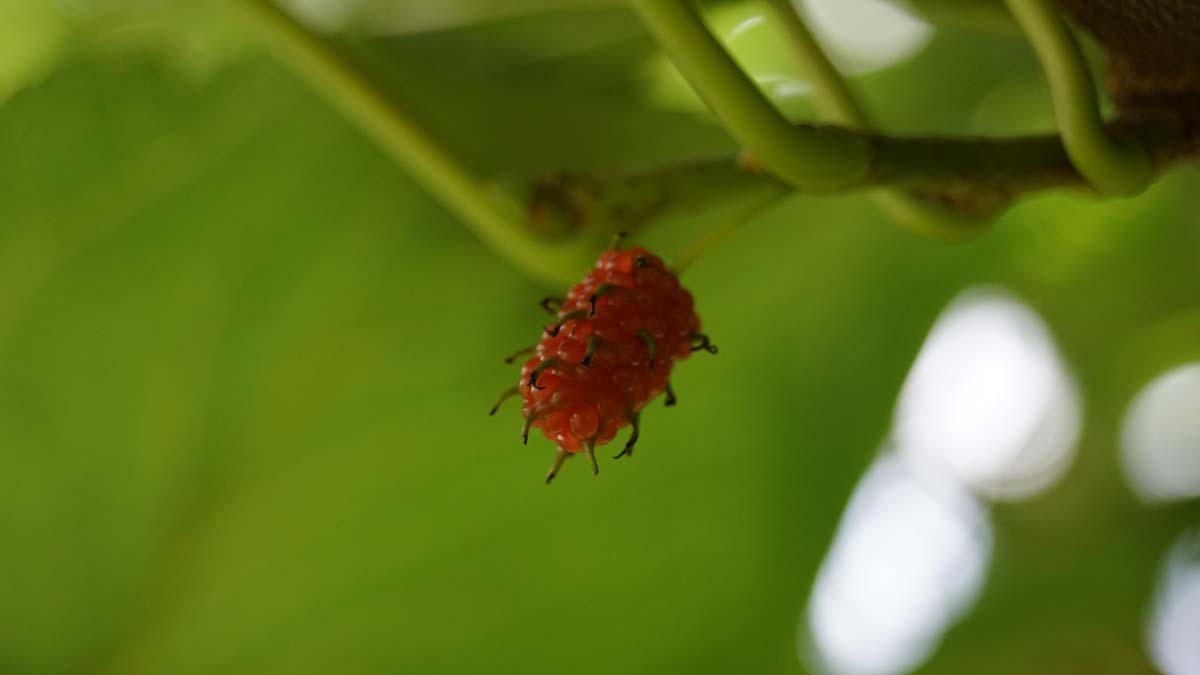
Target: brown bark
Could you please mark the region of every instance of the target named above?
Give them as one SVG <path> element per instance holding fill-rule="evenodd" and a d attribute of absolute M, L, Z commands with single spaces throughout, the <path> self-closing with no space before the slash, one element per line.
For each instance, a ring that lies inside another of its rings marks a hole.
<path fill-rule="evenodd" d="M 1166 113 L 1178 118 L 1194 130 L 1200 128 L 1200 0 L 1059 0 L 1064 9 L 1103 46 L 1108 58 L 1108 85 L 1119 109 L 1127 116 Z"/>

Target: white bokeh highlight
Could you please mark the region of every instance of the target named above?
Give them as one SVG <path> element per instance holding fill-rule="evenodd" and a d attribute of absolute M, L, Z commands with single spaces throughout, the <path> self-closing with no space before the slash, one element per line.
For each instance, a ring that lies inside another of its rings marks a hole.
<path fill-rule="evenodd" d="M 828 51 L 831 59 L 847 74 L 862 74 L 888 67 L 911 57 L 924 48 L 933 36 L 934 27 L 905 10 L 901 4 L 884 0 L 793 0 L 794 5 L 801 11 L 811 29 Z"/>
<path fill-rule="evenodd" d="M 1176 368 L 1152 381 L 1136 396 L 1125 415 L 1121 432 L 1121 449 L 1123 466 L 1127 480 L 1136 494 L 1147 502 L 1162 502 L 1200 497 L 1200 362 Z M 1200 644 L 1200 632 L 1196 640 Z"/>
<path fill-rule="evenodd" d="M 835 542 L 822 565 L 808 608 L 807 630 L 801 631 L 802 654 L 814 670 L 852 675 L 884 675 L 911 670 L 926 660 L 936 647 L 944 631 L 972 605 L 984 581 L 991 548 L 992 533 L 984 508 L 968 493 L 948 481 L 932 482 L 892 453 L 881 456 L 858 484 L 839 526 Z"/>
<path fill-rule="evenodd" d="M 344 28 L 347 23 L 362 10 L 365 3 L 361 0 L 282 0 L 283 6 L 308 24 L 321 30 L 332 31 Z"/>
<path fill-rule="evenodd" d="M 895 675 L 916 669 L 930 657 L 946 631 L 972 607 L 984 583 L 993 543 L 986 501 L 1028 498 L 1057 481 L 1070 465 L 1081 428 L 1081 404 L 1077 388 L 1046 326 L 1033 310 L 1000 288 L 975 288 L 962 292 L 942 313 L 924 343 L 905 382 L 898 401 L 888 447 L 856 487 L 817 578 L 799 638 L 800 652 L 814 671 L 842 675 Z"/>
<path fill-rule="evenodd" d="M 1152 660 L 1165 675 L 1200 675 L 1200 529 L 1181 536 L 1167 553 L 1159 581 L 1148 629 L 1148 645 Z"/>
<path fill-rule="evenodd" d="M 924 469 L 948 473 L 981 495 L 993 500 L 1026 498 L 1042 490 L 1059 478 L 1070 465 L 1081 428 L 1081 405 L 1077 387 L 1058 354 L 1053 338 L 1037 314 L 1016 299 L 997 289 L 975 289 L 964 292 L 947 308 L 927 339 L 904 386 L 897 407 L 893 437 L 900 454 Z"/>

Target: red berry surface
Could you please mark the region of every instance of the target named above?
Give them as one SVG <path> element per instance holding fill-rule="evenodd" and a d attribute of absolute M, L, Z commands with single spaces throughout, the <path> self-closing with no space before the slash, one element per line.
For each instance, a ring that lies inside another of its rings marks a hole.
<path fill-rule="evenodd" d="M 523 366 L 519 386 L 525 418 L 566 453 L 578 453 L 611 442 L 621 428 L 629 425 L 648 402 L 666 390 L 675 361 L 687 358 L 700 331 L 700 320 L 693 310 L 693 298 L 659 257 L 642 248 L 606 251 L 582 281 L 570 289 L 558 311 L 558 322 L 546 328 L 534 354 Z"/>

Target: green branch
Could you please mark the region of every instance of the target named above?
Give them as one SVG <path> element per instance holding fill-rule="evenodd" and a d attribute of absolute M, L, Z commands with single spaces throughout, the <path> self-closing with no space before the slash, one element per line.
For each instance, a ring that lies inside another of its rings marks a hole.
<path fill-rule="evenodd" d="M 1145 150 L 1137 145 L 1112 138 L 1106 133 L 1093 83 L 1080 49 L 1065 20 L 1050 0 L 1006 0 L 1008 7 L 1031 43 L 1040 62 L 1049 87 L 1058 127 L 1068 154 L 1080 172 L 1098 192 L 1103 194 L 1124 195 L 1135 194 L 1145 189 L 1151 181 L 1151 167 Z"/>
<path fill-rule="evenodd" d="M 813 88 L 813 104 L 820 116 L 830 122 L 861 130 L 869 130 L 872 125 L 865 111 L 860 105 L 841 73 L 829 59 L 815 37 L 803 21 L 790 0 L 766 0 L 767 7 L 776 23 L 784 30 L 798 65 Z"/>
<path fill-rule="evenodd" d="M 689 0 L 631 0 L 634 7 L 685 77 L 755 161 L 772 175 L 761 176 L 764 186 L 782 180 L 804 194 L 821 194 L 871 188 L 900 188 L 909 194 L 887 191 L 874 195 L 891 214 L 918 230 L 937 236 L 969 234 L 985 216 L 1026 192 L 1061 187 L 1088 189 L 1104 194 L 1129 193 L 1142 188 L 1154 174 L 1180 158 L 1196 156 L 1195 140 L 1170 120 L 1119 121 L 1103 125 L 1079 52 L 1061 19 L 1055 12 L 1022 21 L 1048 68 L 1063 135 L 990 139 L 978 138 L 905 138 L 866 133 L 868 121 L 835 68 L 830 64 L 807 29 L 785 0 L 770 0 L 770 6 L 790 38 L 816 89 L 815 101 L 823 114 L 844 124 L 840 127 L 788 124 L 720 45 Z M 1009 0 L 1013 6 L 1045 8 L 1042 0 Z M 718 165 L 732 175 L 747 169 L 721 159 Z M 629 181 L 645 180 L 643 174 L 628 174 Z"/>
<path fill-rule="evenodd" d="M 324 38 L 312 32 L 268 0 L 234 0 L 276 49 L 281 59 L 393 159 L 403 166 L 481 239 L 515 265 L 538 279 L 558 284 L 572 282 L 588 267 L 596 252 L 603 247 L 604 233 L 591 237 L 576 237 L 565 243 L 548 241 L 536 235 L 528 226 L 520 208 L 467 167 L 391 94 L 379 85 Z"/>
<path fill-rule="evenodd" d="M 971 216 L 989 213 L 1024 192 L 1055 187 L 1091 187 L 1103 192 L 1130 192 L 1177 158 L 1194 155 L 1197 147 L 1180 129 L 1148 122 L 1101 125 L 1092 89 L 1080 85 L 1081 62 L 1072 61 L 1078 50 L 1052 29 L 1035 32 L 1035 45 L 1054 47 L 1043 63 L 1058 63 L 1051 84 L 1064 135 L 987 140 L 976 138 L 899 138 L 868 133 L 866 117 L 799 18 L 780 0 L 772 3 L 810 72 L 823 113 L 847 126 L 792 125 L 779 114 L 715 39 L 687 0 L 633 0 L 634 5 L 686 76 L 747 151 L 770 172 L 758 173 L 733 157 L 635 172 L 558 175 L 540 184 L 531 203 L 532 227 L 520 207 L 466 166 L 394 97 L 324 38 L 308 30 L 267 0 L 234 0 L 292 68 L 391 157 L 406 168 L 487 244 L 536 278 L 556 283 L 571 282 L 587 267 L 612 230 L 634 228 L 654 218 L 691 213 L 736 202 L 767 203 L 792 188 L 812 195 L 860 189 L 896 188 L 918 196 L 888 193 L 876 195 L 898 219 L 919 223 L 935 214 L 928 232 L 939 235 L 969 231 L 969 227 L 945 228 L 944 212 L 960 212 L 969 226 Z M 555 230 L 554 222 L 577 234 L 568 241 L 543 239 L 537 229 Z M 1050 15 L 1059 24 L 1023 21 L 1023 25 L 1065 28 L 1057 14 Z M 1014 6 L 1037 9 L 1035 0 L 1010 0 Z"/>
<path fill-rule="evenodd" d="M 676 66 L 745 150 L 772 173 L 803 191 L 816 194 L 836 192 L 863 181 L 868 170 L 868 149 L 861 139 L 847 130 L 834 127 L 793 127 L 746 76 L 726 51 L 713 37 L 696 9 L 687 0 L 633 0 L 633 5 L 646 25 L 666 50 Z"/>
<path fill-rule="evenodd" d="M 799 66 L 804 70 L 814 89 L 814 104 L 820 114 L 828 120 L 862 130 L 869 130 L 872 125 L 866 112 L 858 103 L 841 73 L 829 59 L 815 37 L 805 24 L 790 0 L 767 0 L 768 9 L 786 34 Z M 875 202 L 889 216 L 909 229 L 922 234 L 944 238 L 960 238 L 977 232 L 989 220 L 982 214 L 968 214 L 960 208 L 954 208 L 897 190 L 883 190 L 873 195 Z"/>
<path fill-rule="evenodd" d="M 969 215 L 992 213 L 1020 195 L 1047 189 L 1094 190 L 1073 165 L 1057 135 L 993 138 L 965 137 L 899 137 L 849 130 L 869 148 L 869 170 L 858 182 L 844 186 L 845 191 L 894 188 L 937 199 Z M 594 214 L 641 214 L 631 221 L 635 227 L 650 218 L 694 212 L 757 198 L 757 194 L 792 187 L 767 173 L 753 171 L 732 156 L 633 171 L 592 174 L 562 174 L 546 185 L 557 207 L 585 219 Z M 1146 148 L 1153 171 L 1160 172 L 1178 160 L 1195 156 L 1197 148 L 1185 131 L 1167 124 L 1114 122 L 1106 126 L 1106 133 L 1120 142 Z M 675 200 L 662 202 L 657 210 L 641 208 L 651 203 L 648 194 L 664 195 L 677 190 Z"/>

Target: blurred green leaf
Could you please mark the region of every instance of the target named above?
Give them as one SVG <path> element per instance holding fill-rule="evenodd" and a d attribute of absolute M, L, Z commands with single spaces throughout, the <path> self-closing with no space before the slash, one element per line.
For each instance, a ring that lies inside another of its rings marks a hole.
<path fill-rule="evenodd" d="M 51 69 L 65 38 L 66 27 L 62 17 L 46 2 L 27 0 L 2 0 L 0 4 L 0 102 L 25 86 L 32 83 Z"/>

